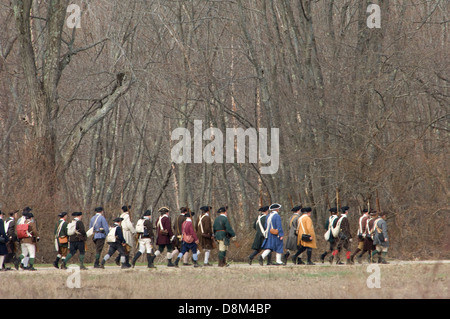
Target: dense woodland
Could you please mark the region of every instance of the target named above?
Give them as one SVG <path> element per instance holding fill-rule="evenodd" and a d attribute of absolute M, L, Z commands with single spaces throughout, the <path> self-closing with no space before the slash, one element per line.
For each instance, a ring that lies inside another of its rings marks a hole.
<path fill-rule="evenodd" d="M 450 2 L 443 0 L 260 0 L 209 1 L 205 0 L 2 0 L 0 4 L 0 209 L 7 212 L 31 206 L 43 235 L 38 259 L 53 256 L 51 238 L 57 212 L 83 211 L 90 218 L 96 206 L 103 206 L 109 219 L 118 215 L 122 205 L 131 205 L 134 220 L 145 210 L 168 205 L 176 214 L 183 205 L 196 211 L 203 205 L 228 206 L 232 223 L 240 239 L 252 235 L 252 225 L 259 206 L 277 202 L 283 205 L 282 216 L 287 220 L 292 206 L 300 204 L 313 207 L 317 233 L 321 235 L 328 205 L 350 205 L 354 223 L 363 207 L 376 208 L 376 192 L 381 209 L 391 212 L 388 222 L 392 243 L 392 257 L 446 258 L 450 256 L 449 190 L 450 174 L 449 155 L 450 90 L 449 45 Z M 173 130 L 182 127 L 193 131 L 194 120 L 202 120 L 204 128 L 279 128 L 279 168 L 276 174 L 261 174 L 262 163 L 173 163 L 171 156 Z M 373 2 L 381 8 L 381 28 L 369 28 L 367 7 Z M 69 4 L 77 4 L 81 14 L 78 28 L 70 24 L 76 11 L 66 10 Z"/>

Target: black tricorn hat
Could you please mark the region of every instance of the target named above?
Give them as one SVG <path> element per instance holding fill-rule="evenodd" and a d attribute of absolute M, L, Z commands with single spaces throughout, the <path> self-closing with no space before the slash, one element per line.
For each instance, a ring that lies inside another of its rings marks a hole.
<path fill-rule="evenodd" d="M 293 212 L 297 212 L 301 210 L 303 208 L 301 207 L 303 206 L 299 205 L 294 207 L 290 210 Z"/>
<path fill-rule="evenodd" d="M 333 213 L 337 213 L 337 208 L 335 207 L 333 207 L 328 210 Z"/>
<path fill-rule="evenodd" d="M 349 210 L 349 206 L 343 206 L 342 208 L 341 206 L 341 211 L 344 212 Z"/>
<path fill-rule="evenodd" d="M 301 208 L 301 212 L 304 213 L 311 212 L 312 210 L 312 208 L 310 207 L 303 207 L 305 208 Z"/>
<path fill-rule="evenodd" d="M 72 216 L 81 216 L 82 214 L 82 212 L 74 212 L 73 211 Z"/>
<path fill-rule="evenodd" d="M 119 222 L 123 221 L 123 218 L 119 217 L 116 218 L 112 221 L 115 222 Z"/>
<path fill-rule="evenodd" d="M 151 216 L 151 211 L 150 210 L 146 210 L 143 215 L 144 216 Z"/>
<path fill-rule="evenodd" d="M 217 213 L 219 213 L 219 214 L 227 211 L 228 207 L 229 206 L 224 206 L 226 207 L 222 207 L 218 209 Z"/>
<path fill-rule="evenodd" d="M 63 217 L 67 215 L 67 212 L 60 212 L 62 213 L 58 214 L 59 217 Z"/>
<path fill-rule="evenodd" d="M 269 210 L 269 206 L 264 206 L 258 209 L 260 210 L 257 211 L 264 212 L 265 212 Z"/>
<path fill-rule="evenodd" d="M 103 207 L 97 207 L 93 210 L 96 212 L 103 212 Z"/>
<path fill-rule="evenodd" d="M 203 206 L 199 208 L 201 209 L 200 210 L 204 211 L 202 212 L 207 212 L 211 209 L 213 208 L 210 206 Z"/>

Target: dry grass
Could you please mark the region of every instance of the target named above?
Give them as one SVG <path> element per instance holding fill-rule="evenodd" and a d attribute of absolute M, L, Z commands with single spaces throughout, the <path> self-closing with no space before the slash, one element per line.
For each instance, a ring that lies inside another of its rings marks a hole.
<path fill-rule="evenodd" d="M 158 265 L 157 269 L 150 270 L 142 266 L 129 270 L 121 270 L 117 267 L 110 266 L 105 269 L 91 269 L 81 272 L 81 288 L 67 288 L 66 281 L 70 274 L 66 271 L 46 268 L 33 272 L 25 271 L 0 272 L 0 298 L 20 298 L 64 299 L 71 298 L 81 299 L 86 298 L 117 299 L 235 299 L 306 299 L 375 298 L 390 299 L 394 298 L 405 299 L 415 298 L 426 299 L 446 299 L 450 297 L 450 263 L 444 264 L 400 264 L 380 265 L 381 275 L 381 288 L 367 288 L 367 279 L 371 273 L 367 272 L 367 265 L 339 266 L 331 265 L 270 267 L 257 265 L 235 264 L 227 268 L 209 267 L 194 268 L 190 267 L 168 268 L 164 265 Z M 189 290 L 190 296 L 180 294 Z"/>

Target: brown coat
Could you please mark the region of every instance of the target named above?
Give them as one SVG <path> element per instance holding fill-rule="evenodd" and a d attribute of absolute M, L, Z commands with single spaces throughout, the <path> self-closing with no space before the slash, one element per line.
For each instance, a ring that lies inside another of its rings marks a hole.
<path fill-rule="evenodd" d="M 202 214 L 197 220 L 195 224 L 195 227 L 198 239 L 199 239 L 200 245 L 203 249 L 214 249 L 212 235 L 213 234 L 212 229 L 212 223 L 209 214 Z"/>
<path fill-rule="evenodd" d="M 305 214 L 300 217 L 299 218 L 297 222 L 298 223 L 297 232 L 298 233 L 297 244 L 306 247 L 313 248 L 317 248 L 316 242 L 316 238 L 312 220 L 307 214 Z M 302 234 L 307 234 L 312 236 L 312 241 L 308 242 L 303 241 L 301 240 L 302 236 Z M 303 227 L 304 229 L 306 231 L 303 231 Z"/>

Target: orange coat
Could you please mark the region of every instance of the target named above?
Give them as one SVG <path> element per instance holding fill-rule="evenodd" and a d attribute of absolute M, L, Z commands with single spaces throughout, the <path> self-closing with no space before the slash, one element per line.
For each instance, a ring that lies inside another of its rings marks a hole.
<path fill-rule="evenodd" d="M 313 224 L 312 220 L 307 214 L 303 214 L 298 220 L 297 235 L 298 233 L 297 241 L 297 245 L 301 245 L 301 246 L 313 248 L 317 248 L 316 242 L 316 238 Z M 312 236 L 312 241 L 308 242 L 306 242 L 301 240 L 302 236 L 302 234 L 307 234 Z M 303 227 L 304 229 L 306 231 L 303 231 Z"/>

